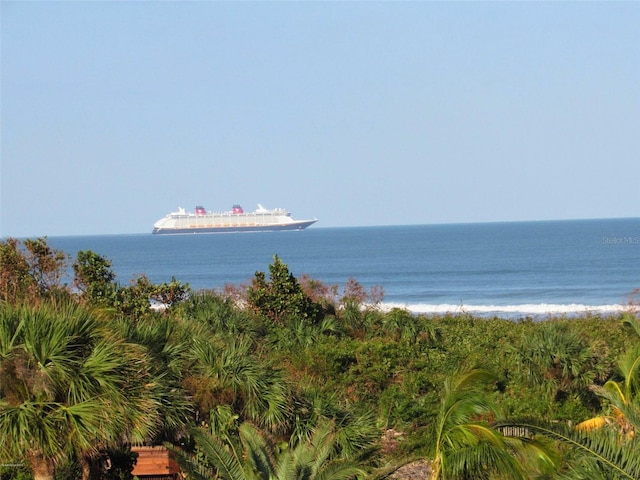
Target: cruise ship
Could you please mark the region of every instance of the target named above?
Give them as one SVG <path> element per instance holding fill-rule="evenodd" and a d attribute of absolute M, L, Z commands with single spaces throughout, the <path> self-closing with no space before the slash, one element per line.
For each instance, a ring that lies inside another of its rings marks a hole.
<path fill-rule="evenodd" d="M 177 212 L 170 213 L 156 222 L 153 227 L 152 234 L 189 234 L 255 232 L 273 231 L 302 230 L 317 222 L 316 218 L 309 220 L 294 220 L 288 211 L 280 208 L 272 209 L 267 209 L 258 203 L 258 208 L 253 212 L 245 212 L 240 205 L 234 205 L 230 211 L 218 212 L 206 211 L 203 206 L 197 206 L 194 212 L 188 212 L 183 208 L 179 208 Z"/>

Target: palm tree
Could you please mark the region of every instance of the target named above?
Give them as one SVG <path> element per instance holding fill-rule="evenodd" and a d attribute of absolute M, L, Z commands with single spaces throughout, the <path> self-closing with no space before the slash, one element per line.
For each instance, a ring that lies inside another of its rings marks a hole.
<path fill-rule="evenodd" d="M 216 477 L 225 480 L 346 480 L 365 473 L 354 461 L 335 457 L 335 433 L 332 421 L 326 421 L 323 425 L 315 429 L 308 441 L 298 443 L 291 447 L 278 444 L 267 434 L 259 430 L 249 423 L 242 424 L 239 429 L 240 446 L 230 443 L 224 444 L 210 434 L 201 430 L 193 433 L 199 455 L 190 456 L 173 449 L 177 454 L 178 460 L 183 470 L 194 480 L 202 480 Z"/>
<path fill-rule="evenodd" d="M 504 437 L 500 432 L 481 420 L 481 417 L 492 416 L 493 410 L 482 387 L 488 383 L 495 381 L 495 377 L 484 369 L 471 369 L 460 373 L 445 381 L 444 391 L 441 401 L 439 412 L 433 425 L 431 452 L 432 462 L 430 480 L 443 480 L 449 478 L 484 478 L 488 475 L 504 475 L 512 479 L 526 478 L 518 461 L 526 457 L 522 442 L 514 442 Z M 540 449 L 536 449 L 535 454 L 545 462 L 551 463 L 547 455 Z"/>
<path fill-rule="evenodd" d="M 640 428 L 640 348 L 632 348 L 623 354 L 620 359 L 618 367 L 621 380 L 610 379 L 602 386 L 592 385 L 592 390 L 598 395 L 608 401 L 612 413 L 595 417 L 578 424 L 576 428 L 586 431 L 591 431 L 613 424 L 617 425 L 623 437 L 632 438 Z"/>
<path fill-rule="evenodd" d="M 279 459 L 277 469 L 277 480 L 346 480 L 364 472 L 356 463 L 348 458 L 338 457 L 335 451 L 338 440 L 338 434 L 335 430 L 333 422 L 327 420 L 314 430 L 308 441 L 298 443 L 295 447 L 285 450 Z"/>
<path fill-rule="evenodd" d="M 598 360 L 591 347 L 585 340 L 568 327 L 566 323 L 550 322 L 542 325 L 523 343 L 527 347 L 514 353 L 521 371 L 524 375 L 533 385 L 541 388 L 545 395 L 550 409 L 561 397 L 572 393 L 583 391 L 597 379 L 604 379 L 606 372 L 604 367 Z"/>
<path fill-rule="evenodd" d="M 571 469 L 571 478 L 590 480 L 601 476 L 609 480 L 620 478 L 634 480 L 640 479 L 640 439 L 634 437 L 622 441 L 618 431 L 614 429 L 605 428 L 592 431 L 582 431 L 562 424 L 545 422 L 533 419 L 518 419 L 501 422 L 500 427 L 515 427 L 532 435 L 541 435 L 566 445 L 575 452 L 570 459 Z"/>
<path fill-rule="evenodd" d="M 580 423 L 574 428 L 556 424 L 549 424 L 533 420 L 513 420 L 508 423 L 553 439 L 571 447 L 574 452 L 570 460 L 571 468 L 569 475 L 575 479 L 588 479 L 605 478 L 609 480 L 615 478 L 640 479 L 640 438 L 636 434 L 640 429 L 640 347 L 631 347 L 619 360 L 619 379 L 610 379 L 602 386 L 592 386 L 593 391 L 609 403 L 610 413 L 592 418 Z M 630 326 L 640 335 L 640 321 L 628 313 L 624 319 L 626 324 Z"/>
<path fill-rule="evenodd" d="M 176 316 L 187 319 L 191 322 L 205 327 L 212 333 L 235 335 L 247 335 L 253 338 L 258 337 L 261 333 L 262 326 L 256 317 L 251 318 L 247 312 L 237 307 L 233 298 L 223 296 L 210 291 L 200 291 L 194 293 L 186 300 L 176 307 Z"/>
<path fill-rule="evenodd" d="M 441 338 L 439 329 L 432 319 L 424 316 L 414 317 L 408 310 L 395 307 L 382 315 L 382 324 L 381 335 L 393 334 L 394 340 L 398 341 L 400 340 L 411 343 L 416 343 L 422 341 L 428 343 L 433 343 Z"/>
<path fill-rule="evenodd" d="M 134 345 L 128 344 L 107 330 L 95 315 L 76 304 L 53 305 L 43 304 L 38 307 L 21 306 L 15 307 L 0 306 L 0 455 L 4 458 L 20 458 L 31 466 L 35 480 L 52 480 L 56 463 L 71 454 L 78 458 L 90 456 L 107 443 L 123 439 L 141 439 L 150 434 L 157 409 L 154 400 L 147 395 L 144 374 L 146 370 L 144 352 Z"/>
<path fill-rule="evenodd" d="M 328 394 L 316 386 L 306 386 L 298 385 L 293 394 L 293 411 L 291 415 L 290 430 L 291 434 L 289 444 L 305 443 L 311 438 L 318 425 L 325 424 L 330 417 L 334 425 L 336 449 L 340 452 L 340 457 L 353 458 L 364 458 L 372 454 L 377 448 L 382 433 L 381 428 L 377 425 L 374 411 L 368 411 L 359 415 L 342 405 L 336 394 Z"/>
<path fill-rule="evenodd" d="M 613 424 L 617 424 L 621 435 L 626 438 L 632 438 L 640 428 L 640 345 L 628 349 L 620 358 L 618 364 L 618 378 L 609 379 L 603 386 L 595 385 L 591 387 L 596 394 L 608 401 L 611 410 L 610 414 L 595 417 L 582 422 L 576 426 L 577 429 L 589 432 Z M 640 319 L 628 313 L 623 318 L 624 324 L 632 329 L 640 336 Z"/>
<path fill-rule="evenodd" d="M 176 441 L 184 434 L 193 414 L 192 404 L 182 384 L 184 378 L 185 356 L 188 349 L 188 338 L 198 334 L 192 329 L 184 328 L 182 323 L 168 315 L 157 315 L 143 318 L 136 322 L 121 319 L 114 323 L 120 333 L 130 342 L 144 347 L 149 360 L 148 365 L 150 378 L 148 384 L 149 394 L 155 401 L 158 411 L 156 417 L 148 420 L 155 420 L 156 424 L 152 430 L 155 434 L 155 438 L 146 438 L 142 440 L 156 444 L 165 441 Z"/>
<path fill-rule="evenodd" d="M 289 409 L 287 384 L 283 372 L 270 365 L 265 359 L 259 358 L 253 350 L 256 346 L 248 337 L 225 338 L 203 334 L 200 338 L 194 339 L 190 351 L 186 354 L 193 364 L 189 369 L 190 375 L 185 381 L 191 391 L 204 419 L 208 417 L 210 410 L 217 406 L 229 405 L 241 416 L 241 420 L 249 420 L 272 431 L 280 430 L 285 425 Z"/>

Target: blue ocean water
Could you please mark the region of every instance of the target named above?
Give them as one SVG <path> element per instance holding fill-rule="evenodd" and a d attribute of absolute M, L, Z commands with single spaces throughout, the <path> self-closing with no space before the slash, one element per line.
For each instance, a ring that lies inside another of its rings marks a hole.
<path fill-rule="evenodd" d="M 168 282 L 173 277 L 195 289 L 222 289 L 225 284 L 248 284 L 257 271 L 266 271 L 277 254 L 295 276 L 306 274 L 327 284 L 342 287 L 351 277 L 368 289 L 374 286 L 381 286 L 385 293 L 383 304 L 388 307 L 400 306 L 417 313 L 456 312 L 461 310 L 481 315 L 497 315 L 509 317 L 612 312 L 624 307 L 629 301 L 634 290 L 640 287 L 640 218 L 623 219 L 396 226 L 333 228 L 312 227 L 301 232 L 160 236 L 149 234 L 60 237 L 49 237 L 49 244 L 75 257 L 77 250 L 91 250 L 109 258 L 120 283 L 125 284 L 138 274 L 145 274 L 154 282 Z"/>

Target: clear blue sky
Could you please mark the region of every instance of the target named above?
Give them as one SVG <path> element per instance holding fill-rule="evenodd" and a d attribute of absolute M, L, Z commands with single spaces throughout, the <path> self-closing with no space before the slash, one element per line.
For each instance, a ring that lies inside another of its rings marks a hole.
<path fill-rule="evenodd" d="M 154 221 L 180 206 L 225 210 L 239 202 L 249 211 L 259 204 L 290 209 L 295 218 L 320 218 L 314 228 L 329 227 L 640 216 L 640 2 L 25 2 L 1 1 L 1 178 L 0 237 L 16 237 L 150 232 Z"/>

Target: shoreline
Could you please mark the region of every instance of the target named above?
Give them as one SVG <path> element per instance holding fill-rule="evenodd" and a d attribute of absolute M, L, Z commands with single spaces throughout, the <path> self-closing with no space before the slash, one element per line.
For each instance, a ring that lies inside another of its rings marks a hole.
<path fill-rule="evenodd" d="M 624 304 L 596 305 L 578 304 L 554 304 L 548 303 L 532 304 L 490 305 L 440 304 L 388 302 L 383 302 L 379 305 L 383 311 L 388 311 L 394 308 L 404 309 L 415 315 L 457 315 L 468 314 L 482 318 L 491 318 L 496 317 L 514 320 L 526 318 L 532 318 L 541 320 L 560 317 L 568 317 L 575 318 L 589 316 L 608 316 L 620 314 L 633 310 L 634 305 Z"/>

